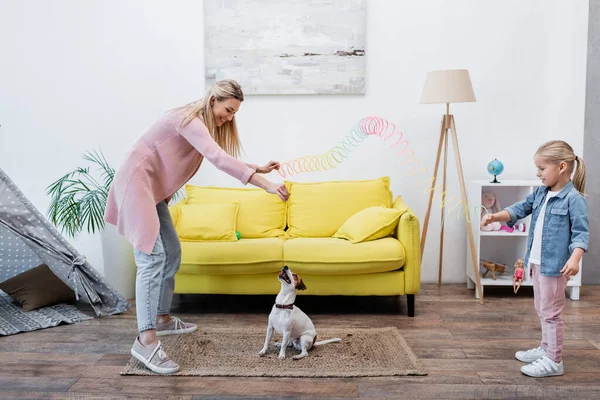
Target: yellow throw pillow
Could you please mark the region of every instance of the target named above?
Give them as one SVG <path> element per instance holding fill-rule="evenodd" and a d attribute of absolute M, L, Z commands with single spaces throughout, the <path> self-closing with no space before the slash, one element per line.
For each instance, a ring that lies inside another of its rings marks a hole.
<path fill-rule="evenodd" d="M 212 204 L 239 203 L 240 207 L 237 222 L 237 229 L 243 238 L 263 238 L 283 236 L 286 225 L 286 204 L 278 196 L 267 193 L 263 189 L 248 188 L 204 187 L 186 184 L 187 204 Z"/>
<path fill-rule="evenodd" d="M 229 203 L 227 204 L 187 204 L 179 206 L 179 217 L 176 226 L 176 230 L 181 240 L 186 241 L 207 241 L 211 240 L 222 241 L 234 241 L 238 240 L 236 235 L 237 217 L 239 209 L 239 203 Z"/>
<path fill-rule="evenodd" d="M 394 230 L 397 227 L 402 211 L 394 208 L 388 208 L 384 206 L 376 206 L 366 208 L 356 213 L 347 220 L 332 237 L 346 239 L 354 243 L 359 243 L 379 239 L 390 235 Z"/>
<path fill-rule="evenodd" d="M 287 202 L 288 210 L 288 224 L 289 228 L 286 232 L 286 238 L 303 237 L 331 237 L 342 224 L 357 212 L 368 207 L 385 205 L 387 207 L 392 207 L 392 193 L 389 188 L 390 182 L 389 177 L 383 177 L 378 179 L 366 180 L 315 182 L 310 183 L 286 182 L 290 196 Z"/>

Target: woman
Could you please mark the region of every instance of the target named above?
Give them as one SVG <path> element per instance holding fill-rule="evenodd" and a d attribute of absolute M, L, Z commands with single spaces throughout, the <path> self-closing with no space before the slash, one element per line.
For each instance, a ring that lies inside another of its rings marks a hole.
<path fill-rule="evenodd" d="M 167 374 L 177 372 L 180 367 L 163 352 L 157 336 L 195 332 L 197 326 L 169 315 L 174 289 L 174 277 L 180 265 L 181 246 L 167 206 L 171 196 L 194 175 L 205 158 L 219 169 L 238 179 L 244 184 L 250 183 L 286 201 L 289 195 L 284 183 L 272 183 L 259 175 L 279 168 L 279 163 L 272 161 L 262 167 L 244 163 L 236 159 L 241 147 L 234 116 L 244 98 L 239 84 L 232 80 L 223 80 L 212 85 L 204 97 L 198 101 L 170 111 L 154 124 L 134 145 L 116 174 L 109 192 L 105 214 L 106 222 L 116 225 L 119 233 L 125 236 L 134 248 L 134 254 L 137 267 L 136 290 L 137 319 L 139 335 L 136 339 L 131 350 L 132 355 L 156 373 Z"/>

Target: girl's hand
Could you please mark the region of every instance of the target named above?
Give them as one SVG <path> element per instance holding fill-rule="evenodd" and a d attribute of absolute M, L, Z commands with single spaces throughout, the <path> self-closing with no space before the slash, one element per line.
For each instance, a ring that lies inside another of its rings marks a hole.
<path fill-rule="evenodd" d="M 575 276 L 579 271 L 579 261 L 572 258 L 569 258 L 569 259 L 563 268 L 560 272 L 563 276 L 569 276 L 567 277 Z"/>
<path fill-rule="evenodd" d="M 486 226 L 493 222 L 494 222 L 494 215 L 492 214 L 487 214 L 483 216 L 481 222 L 481 226 Z"/>
<path fill-rule="evenodd" d="M 270 183 L 267 188 L 266 191 L 269 193 L 278 195 L 281 199 L 281 200 L 285 202 L 289 198 L 289 194 L 285 185 L 286 184 L 280 183 Z"/>
<path fill-rule="evenodd" d="M 279 170 L 280 166 L 280 163 L 276 161 L 271 161 L 264 166 L 260 166 L 257 168 L 257 172 L 260 173 L 264 174 L 269 173 L 274 170 Z"/>

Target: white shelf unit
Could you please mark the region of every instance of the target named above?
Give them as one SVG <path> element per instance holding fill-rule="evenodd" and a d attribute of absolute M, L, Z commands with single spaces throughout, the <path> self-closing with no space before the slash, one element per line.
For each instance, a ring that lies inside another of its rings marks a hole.
<path fill-rule="evenodd" d="M 512 294 L 512 279 L 514 271 L 514 264 L 518 258 L 524 259 L 527 248 L 527 241 L 531 224 L 531 216 L 519 221 L 526 224 L 526 232 L 515 231 L 511 233 L 503 231 L 495 231 L 487 232 L 480 229 L 481 210 L 477 206 L 482 204 L 482 192 L 491 192 L 495 194 L 501 210 L 502 209 L 526 198 L 526 196 L 540 186 L 541 182 L 537 180 L 503 180 L 499 183 L 492 183 L 488 180 L 473 180 L 468 183 L 468 193 L 470 218 L 474 236 L 476 255 L 477 260 L 483 259 L 506 265 L 505 273 L 500 274 L 496 273 L 496 280 L 493 280 L 491 271 L 485 278 L 481 275 L 486 271 L 479 263 L 479 277 L 483 294 L 485 286 L 509 286 Z M 582 266 L 580 262 L 580 270 L 578 274 L 570 279 L 567 286 L 571 300 L 579 300 L 579 293 L 581 285 L 581 274 Z M 475 280 L 469 244 L 467 240 L 467 264 L 466 268 L 467 280 L 467 286 L 470 290 L 475 288 Z M 521 286 L 532 286 L 533 282 L 529 274 L 530 269 L 527 267 L 524 281 Z M 479 298 L 477 291 L 475 289 L 475 297 Z"/>

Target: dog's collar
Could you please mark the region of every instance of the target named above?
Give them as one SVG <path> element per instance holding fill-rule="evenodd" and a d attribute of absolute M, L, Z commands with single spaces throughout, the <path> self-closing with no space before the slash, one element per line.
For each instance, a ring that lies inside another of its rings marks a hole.
<path fill-rule="evenodd" d="M 279 304 L 275 303 L 275 307 L 277 308 L 284 309 L 293 309 L 294 305 L 294 303 L 290 304 Z"/>

